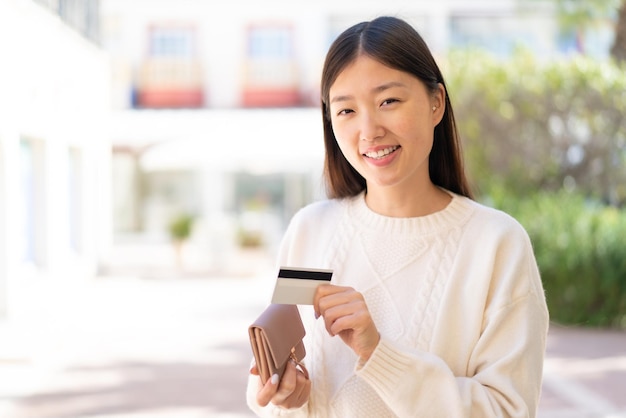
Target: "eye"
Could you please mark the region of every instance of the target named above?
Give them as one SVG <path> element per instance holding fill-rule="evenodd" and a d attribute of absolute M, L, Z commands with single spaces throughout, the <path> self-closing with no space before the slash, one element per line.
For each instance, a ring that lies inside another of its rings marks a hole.
<path fill-rule="evenodd" d="M 351 109 L 342 109 L 337 112 L 337 116 L 345 115 L 355 112 Z"/>
<path fill-rule="evenodd" d="M 390 98 L 385 100 L 381 103 L 381 106 L 388 106 L 394 103 L 399 102 L 399 100 L 394 98 Z"/>

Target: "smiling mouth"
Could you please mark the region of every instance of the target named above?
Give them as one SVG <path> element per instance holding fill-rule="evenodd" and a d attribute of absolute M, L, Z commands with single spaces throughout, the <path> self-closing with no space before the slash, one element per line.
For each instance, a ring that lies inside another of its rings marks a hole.
<path fill-rule="evenodd" d="M 379 159 L 383 158 L 399 149 L 401 147 L 399 146 L 391 146 L 378 151 L 373 151 L 365 153 L 363 155 L 369 158 L 375 159 Z"/>

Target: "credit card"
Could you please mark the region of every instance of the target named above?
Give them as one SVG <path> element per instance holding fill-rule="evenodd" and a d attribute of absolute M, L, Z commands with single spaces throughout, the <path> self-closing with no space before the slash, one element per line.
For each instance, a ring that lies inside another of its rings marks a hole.
<path fill-rule="evenodd" d="M 321 284 L 326 284 L 331 282 L 333 271 L 325 269 L 293 268 L 291 267 L 280 267 L 271 303 L 280 304 L 288 304 L 311 305 L 313 304 L 315 289 Z"/>

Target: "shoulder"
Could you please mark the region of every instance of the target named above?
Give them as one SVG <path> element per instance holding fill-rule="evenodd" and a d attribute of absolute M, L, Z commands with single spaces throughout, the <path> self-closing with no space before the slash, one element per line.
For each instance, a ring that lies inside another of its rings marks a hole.
<path fill-rule="evenodd" d="M 488 271 L 486 277 L 490 277 L 489 292 L 490 297 L 503 303 L 508 303 L 514 299 L 533 294 L 543 300 L 543 289 L 531 239 L 522 224 L 512 216 L 505 212 L 474 201 L 470 201 L 474 209 L 469 219 L 461 245 L 466 255 L 466 262 L 482 271 Z"/>
<path fill-rule="evenodd" d="M 516 266 L 517 272 L 524 276 L 536 276 L 537 267 L 532 243 L 528 233 L 521 223 L 511 215 L 503 211 L 478 202 L 467 199 L 469 203 L 473 208 L 463 231 L 460 245 L 463 252 L 478 263 L 486 263 L 491 264 L 492 268 L 497 269 Z"/>
<path fill-rule="evenodd" d="M 468 230 L 474 235 L 478 235 L 484 238 L 492 237 L 499 240 L 503 239 L 506 240 L 520 241 L 524 242 L 528 241 L 528 233 L 518 220 L 509 214 L 503 211 L 469 199 L 464 197 L 459 197 L 466 200 L 468 205 L 472 207 L 472 213 L 468 221 Z"/>
<path fill-rule="evenodd" d="M 343 218 L 342 214 L 345 205 L 343 200 L 322 200 L 311 203 L 298 210 L 292 217 L 287 228 L 285 236 L 287 240 L 295 241 L 297 236 L 298 245 L 302 245 L 309 240 L 310 243 L 319 242 L 329 239 L 337 229 Z"/>
<path fill-rule="evenodd" d="M 302 217 L 309 217 L 318 215 L 322 215 L 331 211 L 337 211 L 341 205 L 343 200 L 339 199 L 323 199 L 310 203 L 298 210 L 296 215 Z"/>
<path fill-rule="evenodd" d="M 311 203 L 297 211 L 292 218 L 284 235 L 279 253 L 280 264 L 307 267 L 324 267 L 324 257 L 343 217 L 342 212 L 343 204 L 341 200 L 324 200 Z"/>
<path fill-rule="evenodd" d="M 297 211 L 292 218 L 290 222 L 290 228 L 312 226 L 322 228 L 330 224 L 334 221 L 338 220 L 345 204 L 344 200 L 338 199 L 327 199 L 310 203 Z"/>

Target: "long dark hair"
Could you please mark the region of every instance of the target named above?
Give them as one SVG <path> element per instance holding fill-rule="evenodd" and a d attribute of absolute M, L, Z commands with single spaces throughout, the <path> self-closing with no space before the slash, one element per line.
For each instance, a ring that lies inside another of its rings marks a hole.
<path fill-rule="evenodd" d="M 403 20 L 395 17 L 383 16 L 368 22 L 361 22 L 349 28 L 339 35 L 328 51 L 322 73 L 321 87 L 325 156 L 324 174 L 328 197 L 335 198 L 354 196 L 366 189 L 366 181 L 348 162 L 339 148 L 332 127 L 329 109 L 329 91 L 340 72 L 360 55 L 365 54 L 387 66 L 411 74 L 420 79 L 431 93 L 436 92 L 440 84 L 446 89 L 445 102 L 445 112 L 441 121 L 435 128 L 433 147 L 429 156 L 429 172 L 431 180 L 434 184 L 461 195 L 473 197 L 464 172 L 460 142 L 451 104 L 447 92 L 443 77 L 427 45 L 417 31 L 409 24 Z"/>

